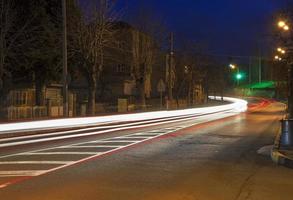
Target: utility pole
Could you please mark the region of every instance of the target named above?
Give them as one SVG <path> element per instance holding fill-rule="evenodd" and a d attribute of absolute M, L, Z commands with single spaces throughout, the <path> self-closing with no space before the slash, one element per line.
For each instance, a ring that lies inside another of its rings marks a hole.
<path fill-rule="evenodd" d="M 63 117 L 68 117 L 68 80 L 67 63 L 67 21 L 66 4 L 66 0 L 62 0 L 62 6 L 63 24 Z"/>
<path fill-rule="evenodd" d="M 169 64 L 169 68 L 168 72 L 169 70 L 168 77 L 168 101 L 173 100 L 172 81 L 173 81 L 172 78 L 173 78 L 172 75 L 173 68 L 174 54 L 174 36 L 172 32 L 170 35 L 170 47 Z"/>
<path fill-rule="evenodd" d="M 262 58 L 260 54 L 259 59 L 259 74 L 258 72 L 259 76 L 259 83 L 263 82 L 262 81 Z"/>
<path fill-rule="evenodd" d="M 258 58 L 258 82 L 261 83 L 262 81 L 262 48 L 261 50 L 262 46 L 260 43 L 260 41 L 257 42 L 259 42 L 258 45 L 258 55 L 259 53 Z"/>
<path fill-rule="evenodd" d="M 251 84 L 252 78 L 252 72 L 251 74 L 252 66 L 252 59 L 253 58 L 249 57 L 249 71 L 248 69 L 249 73 L 248 71 L 249 75 L 249 84 Z"/>
<path fill-rule="evenodd" d="M 241 74 L 240 73 L 240 70 L 238 65 L 237 70 L 237 75 Z M 239 86 L 239 84 L 240 80 L 239 82 L 240 78 L 238 76 L 237 78 L 237 86 Z"/>

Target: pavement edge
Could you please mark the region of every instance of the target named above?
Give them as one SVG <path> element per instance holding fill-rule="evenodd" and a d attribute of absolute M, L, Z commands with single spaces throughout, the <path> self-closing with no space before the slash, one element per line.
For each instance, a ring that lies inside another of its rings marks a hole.
<path fill-rule="evenodd" d="M 280 148 L 281 136 L 281 126 L 278 130 L 277 136 L 275 138 L 274 145 L 271 152 L 271 158 L 273 162 L 279 165 L 282 165 L 291 168 L 293 168 L 293 156 L 289 156 L 282 152 Z"/>

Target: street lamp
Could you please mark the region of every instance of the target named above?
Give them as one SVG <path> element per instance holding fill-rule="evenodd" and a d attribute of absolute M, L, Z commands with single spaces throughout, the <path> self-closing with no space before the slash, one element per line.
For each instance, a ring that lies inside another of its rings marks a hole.
<path fill-rule="evenodd" d="M 232 69 L 235 69 L 236 67 L 236 65 L 232 64 L 231 64 L 228 66 Z"/>
<path fill-rule="evenodd" d="M 282 58 L 276 55 L 275 58 L 275 60 L 280 61 L 282 60 Z"/>
<path fill-rule="evenodd" d="M 279 47 L 278 49 L 277 47 L 277 51 L 281 53 L 281 54 L 285 54 L 287 52 L 285 50 Z"/>
<path fill-rule="evenodd" d="M 278 27 L 283 29 L 284 31 L 288 31 L 290 29 L 286 22 L 282 20 L 281 19 L 278 23 Z"/>
<path fill-rule="evenodd" d="M 288 27 L 287 25 L 282 28 L 286 31 L 290 30 L 289 29 L 289 25 Z"/>
<path fill-rule="evenodd" d="M 285 22 L 281 20 L 281 21 L 278 22 L 278 26 L 281 28 L 282 28 L 287 25 L 286 24 Z"/>
<path fill-rule="evenodd" d="M 189 70 L 189 67 L 188 66 L 184 66 L 184 73 L 187 74 L 188 74 Z"/>
<path fill-rule="evenodd" d="M 288 110 L 289 118 L 293 118 L 293 63 L 291 62 L 287 64 L 289 65 L 288 75 L 288 91 L 289 89 L 288 96 Z M 286 54 L 287 52 L 286 60 L 290 61 L 291 60 L 290 57 L 292 57 L 292 53 L 290 49 L 287 49 L 287 51 L 284 49 L 280 47 L 277 50 L 278 52 L 282 54 Z M 288 23 L 289 22 L 283 21 L 285 20 L 280 20 L 278 23 L 278 27 L 284 30 L 285 31 L 289 31 L 290 27 Z M 281 61 L 283 60 L 281 56 L 275 56 L 275 60 Z M 292 37 L 291 32 L 288 37 L 289 40 L 292 40 Z"/>
<path fill-rule="evenodd" d="M 293 68 L 292 55 L 293 57 L 292 51 L 289 47 L 287 50 L 288 52 L 286 58 L 289 61 L 288 66 L 289 64 L 288 71 L 288 97 L 287 108 L 288 114 L 287 118 L 282 120 L 281 131 L 280 138 L 277 147 L 278 145 L 277 151 L 282 148 L 292 148 L 293 144 L 293 133 L 292 129 L 293 121 Z M 282 29 L 284 30 L 282 31 L 289 31 L 290 27 L 289 26 L 285 21 L 282 20 L 278 22 L 278 27 Z M 287 52 L 281 48 L 279 48 L 278 51 L 283 54 Z M 291 40 L 290 42 L 292 42 L 292 37 L 293 36 L 290 31 L 288 37 L 290 38 L 287 39 Z M 280 61 L 283 59 L 277 55 L 274 59 L 278 59 Z"/>

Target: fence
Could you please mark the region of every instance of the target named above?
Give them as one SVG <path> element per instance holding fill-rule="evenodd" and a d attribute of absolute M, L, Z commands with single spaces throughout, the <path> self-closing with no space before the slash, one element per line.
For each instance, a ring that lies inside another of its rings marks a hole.
<path fill-rule="evenodd" d="M 43 106 L 36 106 L 32 107 L 26 106 L 11 106 L 7 108 L 7 119 L 12 120 L 25 119 L 40 118 L 47 117 L 47 107 Z"/>

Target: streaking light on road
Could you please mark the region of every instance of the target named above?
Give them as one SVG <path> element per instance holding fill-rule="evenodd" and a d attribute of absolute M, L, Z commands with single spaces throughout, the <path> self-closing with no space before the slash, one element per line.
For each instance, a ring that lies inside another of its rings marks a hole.
<path fill-rule="evenodd" d="M 232 103 L 225 105 L 217 106 L 201 108 L 186 109 L 180 110 L 168 111 L 164 111 L 148 112 L 132 114 L 115 115 L 107 116 L 77 118 L 65 119 L 48 120 L 28 122 L 16 123 L 0 124 L 0 133 L 10 132 L 29 131 L 43 130 L 63 128 L 68 128 L 89 126 L 98 125 L 103 125 L 113 123 L 129 122 L 136 121 L 156 119 L 172 117 L 188 115 L 206 115 L 215 113 L 220 112 L 233 112 L 238 113 L 243 112 L 247 110 L 247 102 L 243 100 L 229 97 L 224 97 L 223 100 Z M 216 97 L 217 100 L 220 100 L 220 97 Z M 209 97 L 213 99 L 215 97 Z"/>

